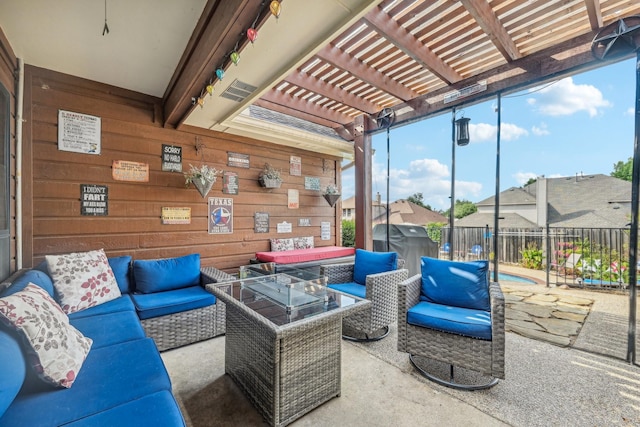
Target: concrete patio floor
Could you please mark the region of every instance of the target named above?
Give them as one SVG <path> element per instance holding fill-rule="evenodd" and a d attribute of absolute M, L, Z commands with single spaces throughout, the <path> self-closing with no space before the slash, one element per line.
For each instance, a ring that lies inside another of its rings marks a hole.
<path fill-rule="evenodd" d="M 409 362 L 407 355 L 396 351 L 396 330 L 393 324 L 391 334 L 382 341 L 364 344 L 342 341 L 342 394 L 294 422 L 293 426 L 420 426 L 451 425 L 487 426 L 500 425 L 527 426 L 621 426 L 640 425 L 640 368 L 625 362 L 627 329 L 628 299 L 626 295 L 571 289 L 548 288 L 543 285 L 529 285 L 504 281 L 503 286 L 519 292 L 594 300 L 576 338 L 571 338 L 569 346 L 561 346 L 545 340 L 530 338 L 507 331 L 506 350 L 506 379 L 489 390 L 464 392 L 439 386 L 419 376 Z M 218 337 L 207 341 L 165 352 L 162 356 L 172 379 L 175 394 L 181 403 L 188 424 L 192 426 L 259 426 L 266 425 L 260 416 L 224 371 L 224 337 Z M 531 277 L 544 272 L 521 271 L 516 268 L 505 268 L 501 271 Z M 541 297 L 543 302 L 553 298 Z"/>

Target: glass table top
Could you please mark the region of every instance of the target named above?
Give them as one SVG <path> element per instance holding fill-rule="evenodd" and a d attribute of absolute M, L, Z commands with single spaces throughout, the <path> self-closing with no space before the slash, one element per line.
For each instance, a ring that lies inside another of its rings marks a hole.
<path fill-rule="evenodd" d="M 221 299 L 232 298 L 271 321 L 277 325 L 283 325 L 330 311 L 351 306 L 366 300 L 326 288 L 326 277 L 318 277 L 307 280 L 285 273 L 262 274 L 255 268 L 238 272 L 240 276 L 245 273 L 244 277 L 238 277 L 236 280 L 209 285 Z"/>

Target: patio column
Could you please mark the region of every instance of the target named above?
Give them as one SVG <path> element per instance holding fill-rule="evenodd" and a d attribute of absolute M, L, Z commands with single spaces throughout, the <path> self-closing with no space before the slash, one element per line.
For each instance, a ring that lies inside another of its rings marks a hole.
<path fill-rule="evenodd" d="M 354 140 L 355 180 L 355 247 L 360 249 L 373 250 L 372 235 L 372 216 L 371 212 L 372 200 L 372 151 L 371 136 L 368 132 L 368 128 L 369 120 L 365 120 L 363 115 L 359 115 L 354 122 L 354 128 L 364 130 L 356 133 Z"/>

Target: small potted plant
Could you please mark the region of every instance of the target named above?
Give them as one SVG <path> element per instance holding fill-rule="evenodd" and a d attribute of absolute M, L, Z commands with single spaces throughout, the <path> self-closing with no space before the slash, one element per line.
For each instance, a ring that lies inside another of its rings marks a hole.
<path fill-rule="evenodd" d="M 185 179 L 185 186 L 188 187 L 192 182 L 196 188 L 204 199 L 216 181 L 217 177 L 222 171 L 204 164 L 198 168 L 190 164 L 190 171 L 184 173 Z"/>
<path fill-rule="evenodd" d="M 323 196 L 328 203 L 329 203 L 331 207 L 335 207 L 334 206 L 337 201 L 341 196 L 340 192 L 338 188 L 335 184 L 331 184 L 327 185 L 324 191 Z"/>
<path fill-rule="evenodd" d="M 279 188 L 282 182 L 282 179 L 280 170 L 276 169 L 269 163 L 265 163 L 264 167 L 259 176 L 259 181 L 262 186 L 266 188 Z"/>

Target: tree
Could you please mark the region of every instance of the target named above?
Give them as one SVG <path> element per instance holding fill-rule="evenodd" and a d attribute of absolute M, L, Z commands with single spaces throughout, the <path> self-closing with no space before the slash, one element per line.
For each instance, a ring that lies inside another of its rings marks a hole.
<path fill-rule="evenodd" d="M 529 180 L 525 183 L 525 187 L 536 182 L 537 180 L 537 178 L 529 178 Z"/>
<path fill-rule="evenodd" d="M 415 204 L 422 207 L 426 207 L 423 203 L 423 195 L 420 191 L 420 193 L 415 193 L 407 198 L 407 201 Z"/>
<path fill-rule="evenodd" d="M 462 200 L 456 199 L 454 210 L 454 216 L 457 220 L 474 213 L 477 212 L 477 208 L 473 202 L 466 200 Z M 450 208 L 443 213 L 444 216 L 449 217 Z"/>
<path fill-rule="evenodd" d="M 342 220 L 342 247 L 355 247 L 355 220 Z"/>
<path fill-rule="evenodd" d="M 618 161 L 614 166 L 614 170 L 610 175 L 617 178 L 627 181 L 632 181 L 632 172 L 633 160 L 632 158 L 628 158 L 627 162 Z"/>

